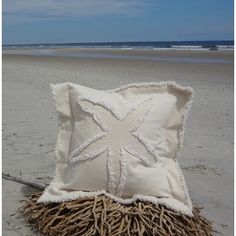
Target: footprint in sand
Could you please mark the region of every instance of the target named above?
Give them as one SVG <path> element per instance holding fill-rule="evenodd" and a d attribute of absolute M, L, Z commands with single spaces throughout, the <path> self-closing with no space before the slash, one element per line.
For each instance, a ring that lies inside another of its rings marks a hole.
<path fill-rule="evenodd" d="M 190 171 L 206 174 L 212 174 L 219 175 L 219 176 L 224 174 L 226 172 L 222 169 L 219 169 L 207 166 L 206 164 L 200 163 L 198 164 L 186 167 L 181 168 L 188 171 Z"/>

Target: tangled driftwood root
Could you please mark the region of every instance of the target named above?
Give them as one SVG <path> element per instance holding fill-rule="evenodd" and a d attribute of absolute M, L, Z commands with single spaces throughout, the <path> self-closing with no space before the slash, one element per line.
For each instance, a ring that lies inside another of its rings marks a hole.
<path fill-rule="evenodd" d="M 172 211 L 161 205 L 157 206 L 150 203 L 136 202 L 130 205 L 122 205 L 117 203 L 105 196 L 101 196 L 60 203 L 51 203 L 49 204 L 37 203 L 37 200 L 41 193 L 33 193 L 25 200 L 22 211 L 28 223 L 29 223 L 38 231 L 46 235 L 54 236 L 97 235 L 110 235 L 114 236 L 119 235 L 155 235 L 166 236 L 170 235 L 179 236 L 189 236 L 193 235 L 200 236 L 205 236 L 212 235 L 212 224 L 210 222 L 200 215 L 200 209 L 195 207 L 193 211 L 194 213 L 194 217 L 189 217 L 185 215 L 180 215 Z"/>

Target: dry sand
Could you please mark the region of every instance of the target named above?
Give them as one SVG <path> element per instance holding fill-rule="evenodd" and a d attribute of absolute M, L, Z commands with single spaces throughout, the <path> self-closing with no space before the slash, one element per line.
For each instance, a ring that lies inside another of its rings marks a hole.
<path fill-rule="evenodd" d="M 57 118 L 50 93 L 49 84 L 69 81 L 100 89 L 114 88 L 123 84 L 133 82 L 174 80 L 184 86 L 192 86 L 196 92 L 192 110 L 187 123 L 185 135 L 185 145 L 181 152 L 180 164 L 184 172 L 189 190 L 194 203 L 204 207 L 203 214 L 213 221 L 215 225 L 215 235 L 233 235 L 233 122 L 233 63 L 221 63 L 221 59 L 233 60 L 232 52 L 173 52 L 160 52 L 159 57 L 212 58 L 218 60 L 213 63 L 188 63 L 168 61 L 153 61 L 124 59 L 72 58 L 36 56 L 8 55 L 3 55 L 3 172 L 16 176 L 20 176 L 38 183 L 49 183 L 54 173 L 54 149 L 57 133 Z M 37 235 L 22 224 L 22 220 L 15 214 L 25 194 L 34 190 L 14 182 L 3 180 L 3 236 L 25 235 Z M 128 51 L 132 55 L 136 55 L 134 51 Z M 112 54 L 118 52 L 110 50 Z"/>

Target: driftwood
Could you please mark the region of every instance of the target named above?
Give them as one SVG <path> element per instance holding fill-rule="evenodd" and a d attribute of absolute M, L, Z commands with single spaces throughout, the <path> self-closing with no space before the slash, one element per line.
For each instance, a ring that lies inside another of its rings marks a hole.
<path fill-rule="evenodd" d="M 36 202 L 42 192 L 37 192 L 28 196 L 20 210 L 29 224 L 34 228 L 45 235 L 52 236 L 91 235 L 135 235 L 139 236 L 144 235 L 149 235 L 168 236 L 172 235 L 179 236 L 212 236 L 212 223 L 208 220 L 201 216 L 199 207 L 194 207 L 193 212 L 194 216 L 190 217 L 171 210 L 162 205 L 155 205 L 150 203 L 138 201 L 129 205 L 123 205 L 115 202 L 111 199 L 103 195 L 99 196 L 58 203 L 50 203 L 46 204 Z M 34 188 L 38 190 L 44 190 L 45 186 L 3 173 L 2 178 L 20 183 Z"/>
<path fill-rule="evenodd" d="M 38 192 L 30 195 L 26 200 L 22 208 L 23 215 L 33 228 L 45 235 L 52 236 L 68 236 L 83 235 L 87 236 L 98 235 L 105 236 L 109 235 L 124 236 L 146 236 L 150 235 L 163 236 L 212 236 L 212 223 L 200 215 L 200 208 L 194 207 L 193 212 L 194 216 L 190 217 L 171 210 L 162 205 L 156 205 L 146 202 L 137 201 L 129 205 L 120 204 L 105 196 L 100 196 L 81 199 L 58 203 L 50 203 L 46 204 L 37 202 L 37 200 L 42 193 Z"/>
<path fill-rule="evenodd" d="M 39 190 L 44 190 L 46 186 L 41 185 L 30 181 L 25 180 L 19 177 L 16 177 L 12 176 L 9 174 L 2 173 L 2 178 L 8 180 L 20 183 L 31 187 Z"/>

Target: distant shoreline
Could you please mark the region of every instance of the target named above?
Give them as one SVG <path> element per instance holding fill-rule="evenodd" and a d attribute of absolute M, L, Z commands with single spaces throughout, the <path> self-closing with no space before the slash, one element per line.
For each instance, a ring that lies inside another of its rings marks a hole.
<path fill-rule="evenodd" d="M 63 57 L 68 58 L 91 59 L 109 59 L 118 60 L 147 61 L 156 63 L 159 62 L 182 63 L 195 64 L 233 64 L 234 60 L 233 55 L 233 51 L 229 50 L 216 51 L 192 50 L 166 50 L 130 49 L 124 49 L 108 48 L 110 49 L 102 48 L 76 48 L 66 47 L 64 48 L 40 48 L 34 49 L 30 48 L 24 49 L 3 49 L 3 55 L 17 55 L 49 57 Z"/>

